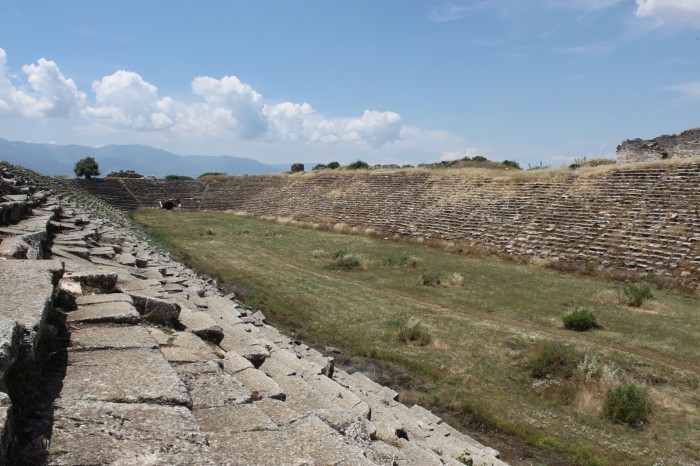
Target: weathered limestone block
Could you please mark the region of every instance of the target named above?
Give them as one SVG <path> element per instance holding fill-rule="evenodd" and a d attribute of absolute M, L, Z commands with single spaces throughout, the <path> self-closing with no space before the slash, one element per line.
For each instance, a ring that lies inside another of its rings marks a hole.
<path fill-rule="evenodd" d="M 189 332 L 174 332 L 169 338 L 165 346 L 161 347 L 161 351 L 168 361 L 172 363 L 181 363 L 188 362 L 188 363 L 218 359 L 210 347 L 194 334 Z"/>
<path fill-rule="evenodd" d="M 5 375 L 15 362 L 20 352 L 22 337 L 22 328 L 14 319 L 0 318 L 0 381 L 4 380 Z"/>
<path fill-rule="evenodd" d="M 194 311 L 187 307 L 182 307 L 179 317 L 180 322 L 190 331 L 204 340 L 210 341 L 218 345 L 223 340 L 224 336 L 223 329 L 219 327 L 208 313 L 200 311 Z"/>
<path fill-rule="evenodd" d="M 142 318 L 133 305 L 123 302 L 99 303 L 79 306 L 76 310 L 68 312 L 66 317 L 66 321 L 73 324 L 82 323 L 89 323 L 93 324 L 100 323 L 129 324 L 138 324 Z"/>
<path fill-rule="evenodd" d="M 212 464 L 207 461 L 207 440 L 188 409 L 180 406 L 165 406 L 139 403 L 129 404 L 90 401 L 60 400 L 56 405 L 49 464 L 71 466 L 82 464 L 179 464 Z"/>
<path fill-rule="evenodd" d="M 107 349 L 123 349 L 134 348 L 153 349 L 158 348 L 158 344 L 148 331 L 142 327 L 138 326 L 118 327 L 89 327 L 71 330 L 70 339 L 70 349 L 73 351 L 89 351 Z"/>
<path fill-rule="evenodd" d="M 195 409 L 216 408 L 235 404 L 250 403 L 253 397 L 251 391 L 242 383 L 221 369 L 217 363 L 213 361 L 188 364 L 183 364 L 176 366 L 176 370 L 188 389 L 193 399 L 193 405 Z"/>
<path fill-rule="evenodd" d="M 68 365 L 61 395 L 61 399 L 78 400 L 118 401 L 125 403 L 145 402 L 163 404 L 191 406 L 192 402 L 185 386 L 159 350 L 151 349 L 133 348 L 131 349 L 108 349 L 96 351 L 69 351 Z"/>
<path fill-rule="evenodd" d="M 3 291 L 3 297 L 0 301 L 0 318 L 15 321 L 22 329 L 23 337 L 22 342 L 21 357 L 32 355 L 40 333 L 43 327 L 47 313 L 51 306 L 53 291 L 63 271 L 63 265 L 57 261 L 0 261 L 0 287 Z"/>
<path fill-rule="evenodd" d="M 243 369 L 230 375 L 243 384 L 252 394 L 254 400 L 258 400 L 264 398 L 271 398 L 283 401 L 286 399 L 286 394 L 274 380 L 258 369 L 252 368 Z M 225 363 L 224 370 L 227 371 L 227 366 Z"/>
<path fill-rule="evenodd" d="M 209 437 L 211 449 L 214 453 L 212 458 L 223 463 L 238 465 L 261 464 L 268 465 L 279 464 L 281 458 L 283 463 L 292 464 L 322 464 L 371 465 L 361 448 L 345 443 L 342 436 L 329 427 L 316 416 L 310 415 L 278 430 L 233 433 L 211 433 Z"/>
<path fill-rule="evenodd" d="M 206 432 L 229 433 L 234 433 L 254 431 L 277 430 L 277 425 L 255 404 L 228 404 L 222 407 L 208 408 L 194 408 L 193 413 L 201 429 Z"/>

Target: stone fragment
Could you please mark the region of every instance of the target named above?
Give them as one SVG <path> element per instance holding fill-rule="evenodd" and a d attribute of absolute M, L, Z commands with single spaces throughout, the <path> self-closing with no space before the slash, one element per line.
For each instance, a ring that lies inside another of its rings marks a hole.
<path fill-rule="evenodd" d="M 216 325 L 215 321 L 205 312 L 192 310 L 187 307 L 182 307 L 180 312 L 179 319 L 180 321 L 187 329 L 203 339 L 218 344 L 221 342 L 224 336 L 222 328 Z"/>
<path fill-rule="evenodd" d="M 218 359 L 209 346 L 198 337 L 192 333 L 188 332 L 175 332 L 169 338 L 165 346 L 161 348 L 163 354 L 169 362 L 174 363 L 205 361 Z"/>
<path fill-rule="evenodd" d="M 251 391 L 254 400 L 258 400 L 264 398 L 271 398 L 283 401 L 286 399 L 286 395 L 277 383 L 263 372 L 254 368 L 250 368 L 235 373 L 232 376 L 243 384 L 247 388 Z"/>
<path fill-rule="evenodd" d="M 81 285 L 89 287 L 97 288 L 104 293 L 109 293 L 114 290 L 117 282 L 117 274 L 113 272 L 107 272 L 100 270 L 92 270 L 80 272 L 74 271 L 65 273 L 62 279 L 69 281 L 75 281 L 81 283 Z"/>
<path fill-rule="evenodd" d="M 131 297 L 127 294 L 119 293 L 113 293 L 109 294 L 97 294 L 83 295 L 76 298 L 76 303 L 78 306 L 102 303 L 106 303 L 125 302 L 133 305 L 133 301 Z"/>
<path fill-rule="evenodd" d="M 228 404 L 222 407 L 210 408 L 194 408 L 193 413 L 201 429 L 206 432 L 233 433 L 254 431 L 277 430 L 277 425 L 255 404 Z"/>
<path fill-rule="evenodd" d="M 251 391 L 235 378 L 223 371 L 216 362 L 211 361 L 204 363 L 183 364 L 176 367 L 177 372 L 187 387 L 193 399 L 193 405 L 199 408 L 218 408 L 233 404 L 250 403 L 253 397 Z"/>

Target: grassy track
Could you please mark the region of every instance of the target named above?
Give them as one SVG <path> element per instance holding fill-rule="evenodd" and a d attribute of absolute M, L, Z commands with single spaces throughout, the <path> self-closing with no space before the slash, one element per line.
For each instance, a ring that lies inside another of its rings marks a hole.
<path fill-rule="evenodd" d="M 224 214 L 142 210 L 134 216 L 157 238 L 179 252 L 190 266 L 242 288 L 247 303 L 266 309 L 270 319 L 311 343 L 342 348 L 347 365 L 373 363 L 385 373 L 378 375 L 402 390 L 403 400 L 414 401 L 436 410 L 453 422 L 469 426 L 479 424 L 506 434 L 484 440 L 496 442 L 511 463 L 530 464 L 519 456 L 534 453 L 536 460 L 560 465 L 573 458 L 581 464 L 680 464 L 700 463 L 699 396 L 700 364 L 699 298 L 656 292 L 656 302 L 640 310 L 621 305 L 613 299 L 620 285 L 496 260 L 461 256 L 420 246 L 298 228 Z M 646 386 L 654 404 L 650 420 L 643 430 L 614 423 L 601 416 L 606 389 L 625 380 Z M 572 380 L 533 380 L 527 365 L 547 341 L 562 341 L 587 358 Z M 592 307 L 603 329 L 586 332 L 565 331 L 560 317 L 570 308 L 581 305 Z M 401 317 L 417 322 L 432 336 L 432 343 L 422 346 L 398 342 L 396 334 Z M 338 250 L 362 256 L 365 269 L 336 269 L 330 256 Z M 464 278 L 461 286 L 423 286 L 421 277 L 428 273 L 438 274 L 444 281 L 455 272 Z"/>

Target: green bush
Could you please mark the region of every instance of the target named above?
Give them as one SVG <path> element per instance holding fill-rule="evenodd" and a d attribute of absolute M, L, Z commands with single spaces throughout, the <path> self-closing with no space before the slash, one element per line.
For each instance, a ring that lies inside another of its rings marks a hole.
<path fill-rule="evenodd" d="M 314 166 L 312 170 L 317 170 L 324 169 L 328 168 L 328 166 L 324 164 L 319 163 Z"/>
<path fill-rule="evenodd" d="M 654 296 L 652 292 L 651 287 L 647 284 L 630 284 L 622 289 L 622 298 L 624 303 L 633 307 L 640 307 L 645 301 L 653 299 Z"/>
<path fill-rule="evenodd" d="M 86 157 L 76 162 L 74 168 L 74 172 L 77 178 L 78 177 L 84 176 L 87 180 L 94 176 L 99 176 L 100 174 L 99 168 L 97 162 L 93 157 Z"/>
<path fill-rule="evenodd" d="M 327 164 L 327 168 L 332 169 L 336 169 L 340 167 L 340 163 L 335 161 Z"/>
<path fill-rule="evenodd" d="M 194 178 L 189 176 L 179 175 L 166 175 L 163 179 L 170 181 L 189 180 L 193 180 Z"/>
<path fill-rule="evenodd" d="M 590 309 L 583 307 L 578 307 L 566 313 L 562 318 L 563 324 L 566 329 L 578 331 L 584 331 L 601 327 L 596 321 L 596 317 Z"/>
<path fill-rule="evenodd" d="M 475 162 L 487 162 L 488 160 L 487 158 L 483 156 L 477 155 L 478 156 L 474 156 L 471 160 Z"/>
<path fill-rule="evenodd" d="M 227 173 L 219 172 L 205 172 L 198 176 L 198 178 L 202 178 L 208 176 L 218 176 L 227 175 Z"/>
<path fill-rule="evenodd" d="M 385 267 L 397 268 L 401 268 L 410 267 L 415 268 L 417 265 L 416 259 L 404 253 L 394 256 L 388 256 L 383 258 L 382 262 Z"/>
<path fill-rule="evenodd" d="M 632 384 L 624 384 L 608 390 L 605 402 L 605 414 L 610 420 L 627 424 L 631 426 L 640 426 L 647 421 L 651 409 L 649 397 L 645 389 Z"/>
<path fill-rule="evenodd" d="M 369 169 L 369 165 L 365 162 L 360 160 L 358 160 L 346 166 L 349 169 L 355 170 L 360 169 Z"/>
<path fill-rule="evenodd" d="M 501 163 L 507 167 L 512 168 L 519 170 L 521 169 L 520 165 L 515 161 L 505 160 Z"/>
<path fill-rule="evenodd" d="M 530 360 L 528 366 L 531 377 L 539 379 L 550 377 L 559 377 L 565 379 L 571 378 L 582 359 L 581 355 L 573 348 L 559 343 L 551 342 L 547 342 L 542 347 Z"/>

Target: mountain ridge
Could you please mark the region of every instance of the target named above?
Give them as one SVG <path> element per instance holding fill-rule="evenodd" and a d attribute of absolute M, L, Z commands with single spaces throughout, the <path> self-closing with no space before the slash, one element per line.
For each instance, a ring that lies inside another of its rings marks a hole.
<path fill-rule="evenodd" d="M 140 144 L 117 145 L 113 144 L 97 148 L 72 144 L 68 145 L 33 143 L 18 141 L 10 141 L 0 137 L 0 159 L 29 168 L 45 175 L 54 176 L 64 175 L 73 176 L 74 163 L 87 156 L 95 157 L 103 176 L 112 171 L 133 170 L 139 173 L 163 178 L 167 175 L 180 175 L 196 177 L 206 172 L 222 172 L 234 175 L 248 174 L 252 175 L 281 172 L 289 169 L 289 165 L 269 165 L 250 158 L 222 155 L 207 156 L 203 155 L 179 155 L 162 149 Z"/>

